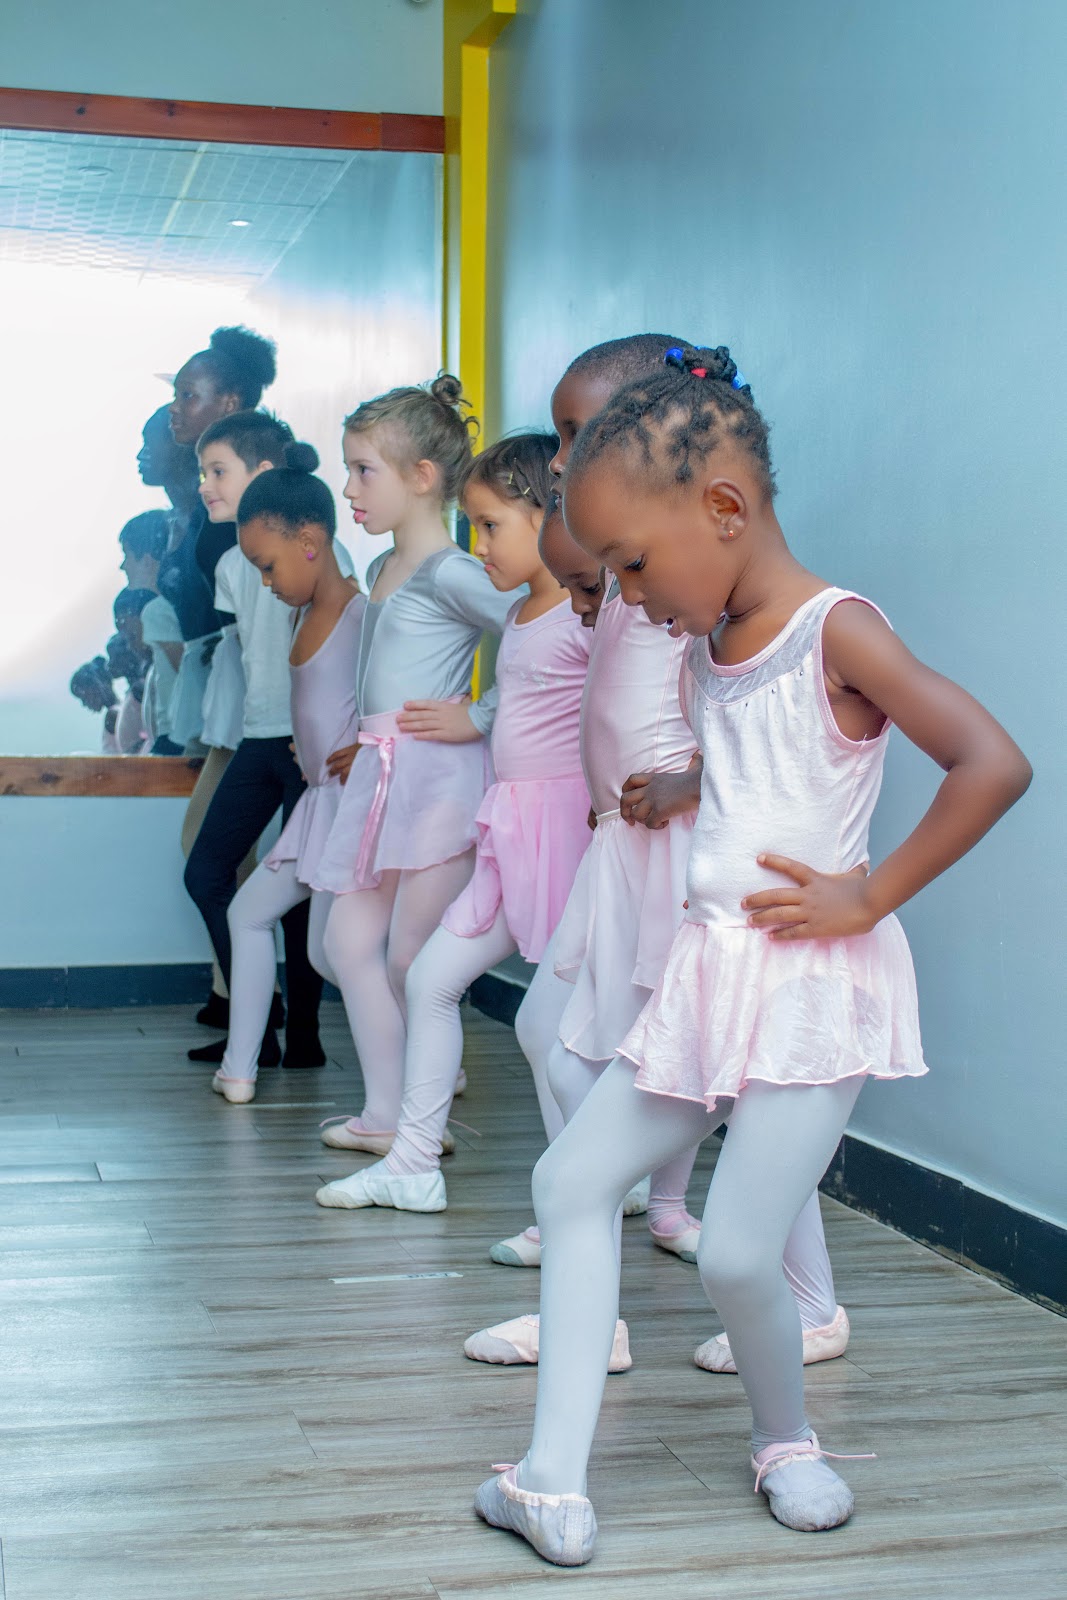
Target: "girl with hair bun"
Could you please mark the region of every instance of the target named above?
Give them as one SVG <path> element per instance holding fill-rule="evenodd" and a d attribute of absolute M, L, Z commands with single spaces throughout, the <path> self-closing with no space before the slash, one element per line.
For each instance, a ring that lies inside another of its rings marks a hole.
<path fill-rule="evenodd" d="M 538 530 L 555 492 L 549 466 L 557 446 L 554 434 L 528 433 L 504 439 L 474 459 L 466 474 L 461 499 L 492 585 L 503 594 L 523 593 L 509 611 L 496 666 L 499 704 L 491 738 L 495 779 L 475 817 L 478 833 L 473 877 L 412 963 L 406 980 L 407 1038 L 402 1100 L 395 1140 L 386 1158 L 344 1180 L 328 1183 L 317 1194 L 319 1204 L 348 1208 L 377 1204 L 421 1212 L 445 1208 L 445 1188 L 440 1167 L 447 1117 L 460 1072 L 463 1038 L 458 1004 L 473 981 L 518 949 L 527 962 L 540 962 L 564 905 L 590 837 L 587 823 L 589 800 L 578 752 L 578 720 L 592 636 L 572 611 L 567 592 L 544 566 L 538 552 Z"/>
<path fill-rule="evenodd" d="M 309 959 L 321 970 L 326 970 L 321 941 L 330 898 L 309 886 L 340 800 L 340 781 L 327 764 L 331 752 L 355 738 L 358 720 L 355 703 L 356 663 L 365 600 L 354 578 L 342 572 L 334 549 L 335 509 L 328 485 L 311 475 L 318 459 L 311 447 L 293 442 L 285 445 L 283 466 L 260 473 L 243 493 L 238 510 L 239 547 L 265 587 L 292 615 L 289 661 L 291 716 L 297 761 L 307 784 L 289 816 L 279 840 L 230 903 L 227 914 L 231 942 L 229 1034 L 225 1054 L 211 1087 L 232 1103 L 249 1103 L 255 1096 L 257 1056 L 269 1019 L 276 974 L 275 929 L 280 919 L 310 901 L 308 928 Z"/>
<path fill-rule="evenodd" d="M 808 573 L 790 552 L 777 519 L 767 427 L 728 351 L 674 345 L 660 370 L 625 385 L 576 436 L 564 480 L 564 517 L 575 541 L 616 576 L 623 601 L 689 641 L 682 676 L 683 707 L 702 758 L 700 803 L 688 861 L 686 913 L 649 1003 L 534 1174 L 534 1203 L 543 1238 L 540 1365 L 533 1435 L 528 1454 L 481 1485 L 475 1506 L 485 1521 L 520 1533 L 550 1562 L 579 1566 L 592 1558 L 597 1528 L 585 1481 L 617 1315 L 619 1277 L 613 1218 L 628 1187 L 651 1167 L 678 1156 L 731 1115 L 711 1184 L 697 1258 L 702 1281 L 722 1320 L 752 1411 L 751 1463 L 755 1486 L 780 1524 L 807 1533 L 835 1527 L 850 1517 L 854 1499 L 805 1416 L 800 1317 L 782 1269 L 785 1241 L 833 1155 L 865 1079 L 923 1075 L 914 972 L 896 910 L 970 850 L 1027 789 L 1032 769 L 1005 730 L 966 693 L 913 658 L 872 602 Z M 892 722 L 939 763 L 945 775 L 932 804 L 907 839 L 867 873 L 868 833 Z"/>
<path fill-rule="evenodd" d="M 322 1135 L 331 1146 L 385 1155 L 395 1138 L 403 1090 L 406 1037 L 405 982 L 409 966 L 471 875 L 478 832 L 476 817 L 488 783 L 488 734 L 496 703 L 495 690 L 471 705 L 471 671 L 482 632 L 501 633 L 514 598 L 497 592 L 480 561 L 458 549 L 445 527 L 444 510 L 455 498 L 471 459 L 470 422 L 458 379 L 443 373 L 427 387 L 401 387 L 362 405 L 346 419 L 343 439 L 348 481 L 344 492 L 356 524 L 376 538 L 392 532 L 393 546 L 371 564 L 357 672 L 359 730 L 356 745 L 336 752 L 333 768 L 345 784 L 342 802 L 312 885 L 335 895 L 326 930 L 325 953 L 343 995 L 363 1074 L 366 1100 L 361 1113 Z"/>

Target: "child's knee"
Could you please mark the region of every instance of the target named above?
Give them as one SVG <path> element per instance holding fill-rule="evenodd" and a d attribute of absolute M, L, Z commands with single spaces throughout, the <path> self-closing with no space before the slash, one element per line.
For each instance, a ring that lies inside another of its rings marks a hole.
<path fill-rule="evenodd" d="M 530 991 L 526 995 L 521 1003 L 515 1016 L 514 1027 L 517 1042 L 523 1054 L 529 1062 L 538 1055 L 538 1030 L 536 1024 L 536 1008 L 530 1004 Z"/>
<path fill-rule="evenodd" d="M 702 1284 L 710 1300 L 718 1307 L 731 1304 L 752 1294 L 761 1292 L 769 1271 L 772 1277 L 776 1268 L 764 1259 L 764 1254 L 755 1242 L 724 1233 L 706 1220 L 702 1227 L 697 1262 Z M 776 1270 L 781 1275 L 780 1261 Z"/>
<path fill-rule="evenodd" d="M 560 1156 L 559 1144 L 553 1144 L 548 1147 L 535 1166 L 532 1178 L 532 1198 L 539 1225 L 550 1225 L 557 1215 L 565 1215 L 576 1208 L 580 1184 L 576 1184 L 570 1162 Z"/>

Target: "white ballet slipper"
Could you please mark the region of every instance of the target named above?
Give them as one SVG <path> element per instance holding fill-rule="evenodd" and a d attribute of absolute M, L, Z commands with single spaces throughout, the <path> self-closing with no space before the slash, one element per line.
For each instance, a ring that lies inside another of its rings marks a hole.
<path fill-rule="evenodd" d="M 587 1563 L 593 1555 L 597 1531 L 595 1515 L 590 1500 L 578 1494 L 551 1495 L 534 1493 L 520 1489 L 515 1482 L 515 1468 L 509 1468 L 499 1472 L 480 1486 L 475 1496 L 475 1508 L 478 1515 L 490 1525 L 520 1534 L 545 1560 L 561 1566 L 579 1566 Z"/>
<path fill-rule="evenodd" d="M 214 1074 L 211 1084 L 212 1090 L 221 1095 L 231 1104 L 246 1104 L 255 1100 L 256 1082 L 252 1080 L 234 1078 L 224 1075 L 221 1069 Z"/>
<path fill-rule="evenodd" d="M 464 1353 L 469 1359 L 489 1364 L 518 1365 L 536 1365 L 539 1358 L 539 1315 L 528 1314 L 479 1331 L 465 1340 Z M 616 1324 L 608 1367 L 608 1373 L 619 1373 L 629 1370 L 633 1364 L 628 1341 L 628 1327 L 621 1318 Z"/>
<path fill-rule="evenodd" d="M 385 1170 L 382 1163 L 376 1163 L 345 1179 L 329 1183 L 318 1190 L 315 1197 L 318 1205 L 329 1208 L 355 1209 L 375 1206 L 427 1213 L 444 1211 L 447 1204 L 444 1180 L 439 1170 L 416 1175 L 396 1175 Z"/>
<path fill-rule="evenodd" d="M 646 1177 L 629 1191 L 623 1200 L 623 1216 L 629 1216 L 641 1215 L 647 1212 L 650 1193 L 650 1177 Z"/>
<path fill-rule="evenodd" d="M 654 1243 L 663 1250 L 674 1254 L 687 1263 L 696 1264 L 700 1238 L 700 1225 L 691 1217 L 682 1226 L 672 1232 L 660 1231 L 655 1226 L 650 1226 L 650 1235 Z"/>
<path fill-rule="evenodd" d="M 529 1228 L 518 1234 L 495 1244 L 490 1249 L 490 1259 L 497 1264 L 526 1268 L 539 1268 L 541 1264 L 541 1252 L 540 1237 L 530 1237 L 537 1232 L 536 1228 Z"/>
<path fill-rule="evenodd" d="M 807 1365 L 835 1359 L 843 1355 L 848 1345 L 850 1334 L 850 1322 L 844 1307 L 838 1306 L 830 1324 L 820 1328 L 803 1330 L 803 1363 Z M 698 1347 L 693 1356 L 694 1363 L 704 1370 L 720 1373 L 737 1374 L 727 1334 L 723 1333 L 706 1341 Z"/>
<path fill-rule="evenodd" d="M 750 1459 L 756 1476 L 755 1491 L 765 1494 L 772 1514 L 780 1523 L 796 1531 L 824 1531 L 843 1524 L 852 1516 L 855 1502 L 851 1489 L 826 1463 L 827 1456 L 837 1459 L 873 1459 L 873 1456 L 841 1456 L 823 1450 L 813 1432 L 806 1441 L 768 1445 Z"/>
<path fill-rule="evenodd" d="M 320 1136 L 323 1144 L 332 1148 L 361 1151 L 381 1156 L 388 1154 L 392 1147 L 396 1132 L 368 1130 L 363 1128 L 358 1118 L 351 1118 L 340 1122 L 333 1120 L 324 1125 Z M 452 1155 L 455 1150 L 455 1139 L 446 1127 L 442 1136 L 441 1155 Z"/>

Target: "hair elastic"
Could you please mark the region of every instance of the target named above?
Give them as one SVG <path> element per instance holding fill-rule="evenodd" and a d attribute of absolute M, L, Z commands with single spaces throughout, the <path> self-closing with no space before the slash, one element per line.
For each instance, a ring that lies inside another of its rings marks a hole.
<path fill-rule="evenodd" d="M 705 379 L 708 375 L 707 368 L 701 367 L 685 368 L 685 352 L 680 346 L 671 346 L 665 351 L 663 359 L 665 364 L 674 366 L 698 379 Z M 730 380 L 732 388 L 739 390 L 747 386 L 747 381 L 741 371 L 736 369 L 734 377 Z"/>

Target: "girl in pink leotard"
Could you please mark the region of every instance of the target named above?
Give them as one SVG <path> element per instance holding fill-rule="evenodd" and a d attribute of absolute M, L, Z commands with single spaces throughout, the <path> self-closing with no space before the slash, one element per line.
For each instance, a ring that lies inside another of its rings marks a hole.
<path fill-rule="evenodd" d="M 407 1035 L 403 1097 L 395 1140 L 384 1160 L 319 1190 L 321 1205 L 351 1208 L 378 1205 L 417 1211 L 444 1210 L 447 1194 L 439 1166 L 446 1121 L 460 1067 L 463 1039 L 458 1002 L 473 981 L 517 949 L 527 961 L 539 961 L 561 914 L 590 835 L 587 823 L 589 801 L 578 748 L 579 713 L 591 638 L 571 609 L 567 593 L 538 558 L 538 529 L 554 487 L 548 466 L 556 450 L 553 435 L 534 433 L 508 437 L 473 460 L 461 495 L 491 582 L 503 593 L 529 586 L 509 612 L 497 661 L 498 707 L 490 745 L 496 777 L 477 814 L 478 838 L 473 876 L 410 967 L 406 985 Z"/>

